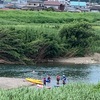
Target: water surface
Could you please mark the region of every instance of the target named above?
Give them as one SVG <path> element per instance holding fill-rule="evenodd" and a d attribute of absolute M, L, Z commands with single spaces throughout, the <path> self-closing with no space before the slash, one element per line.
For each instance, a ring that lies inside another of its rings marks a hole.
<path fill-rule="evenodd" d="M 0 77 L 10 77 L 23 78 L 32 77 L 30 78 L 42 79 L 48 75 L 50 75 L 52 80 L 51 80 L 53 84 L 56 83 L 56 75 L 58 75 L 62 76 L 64 73 L 67 77 L 68 82 L 78 82 L 93 83 L 98 83 L 100 80 L 100 64 L 87 64 L 89 65 L 85 64 L 86 65 L 82 64 L 53 64 L 49 63 L 51 64 L 40 64 L 27 66 L 23 65 L 0 65 Z"/>

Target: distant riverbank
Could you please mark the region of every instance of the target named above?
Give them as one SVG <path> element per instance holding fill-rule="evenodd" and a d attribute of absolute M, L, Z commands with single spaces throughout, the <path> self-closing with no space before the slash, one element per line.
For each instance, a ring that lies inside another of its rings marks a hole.
<path fill-rule="evenodd" d="M 67 59 L 63 58 L 59 59 L 55 59 L 55 62 L 64 63 L 78 64 L 96 64 L 100 63 L 100 60 L 99 62 L 100 58 L 99 60 L 98 60 L 93 57 L 72 57 L 74 58 L 69 58 Z"/>
<path fill-rule="evenodd" d="M 50 61 L 52 62 L 65 63 L 78 64 L 96 64 L 100 63 L 100 54 L 98 53 L 93 54 L 95 55 L 84 57 L 78 57 L 64 58 L 57 58 L 53 60 Z"/>
<path fill-rule="evenodd" d="M 83 57 L 78 57 L 64 58 L 58 58 L 52 59 L 47 61 L 46 59 L 46 62 L 55 63 L 65 63 L 78 64 L 96 64 L 100 63 L 100 54 L 99 53 L 95 53 L 93 56 Z M 22 64 L 19 62 L 14 62 L 6 61 L 2 59 L 0 59 L 0 64 Z M 43 62 L 45 62 L 44 60 Z"/>

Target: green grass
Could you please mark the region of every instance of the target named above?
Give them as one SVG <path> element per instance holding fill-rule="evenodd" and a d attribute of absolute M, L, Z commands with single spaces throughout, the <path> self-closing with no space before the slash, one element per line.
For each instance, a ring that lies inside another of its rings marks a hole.
<path fill-rule="evenodd" d="M 77 13 L 61 12 L 55 12 L 39 11 L 40 12 L 36 11 L 16 11 L 18 10 L 14 11 L 4 11 L 0 10 L 0 23 L 4 25 L 4 24 L 8 25 L 6 24 L 12 24 L 10 25 L 16 24 L 14 25 L 18 24 L 22 24 L 35 23 L 67 23 L 75 21 L 85 21 L 92 22 L 96 22 L 100 21 L 100 14 L 98 13 L 93 14 L 95 13 Z"/>
<path fill-rule="evenodd" d="M 64 86 L 56 88 L 48 89 L 45 88 L 43 89 L 32 88 L 24 87 L 16 89 L 6 90 L 1 89 L 0 92 L 0 100 L 100 100 L 100 86 L 99 82 L 97 85 L 90 84 L 76 83 L 70 83 L 72 84 L 68 84 Z"/>

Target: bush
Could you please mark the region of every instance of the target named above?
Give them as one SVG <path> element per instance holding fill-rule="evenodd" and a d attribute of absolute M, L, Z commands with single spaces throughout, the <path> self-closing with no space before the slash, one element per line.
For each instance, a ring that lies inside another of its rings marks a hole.
<path fill-rule="evenodd" d="M 86 22 L 80 22 L 82 23 L 70 24 L 67 26 L 65 26 L 60 30 L 60 34 L 59 34 L 62 40 L 64 40 L 64 43 L 68 45 L 67 47 L 68 49 L 73 48 L 77 48 L 78 50 L 77 51 L 79 52 L 76 52 L 76 55 L 78 55 L 82 56 L 86 54 L 87 53 L 86 50 L 89 46 L 91 41 L 90 40 L 91 37 L 93 37 L 92 28 L 90 24 Z"/>

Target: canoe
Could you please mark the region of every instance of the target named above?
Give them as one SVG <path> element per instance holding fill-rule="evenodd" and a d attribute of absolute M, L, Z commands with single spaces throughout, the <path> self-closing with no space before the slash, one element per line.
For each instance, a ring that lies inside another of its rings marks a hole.
<path fill-rule="evenodd" d="M 42 80 L 34 79 L 30 78 L 26 78 L 26 80 L 32 83 L 37 84 L 43 85 L 43 84 Z"/>

